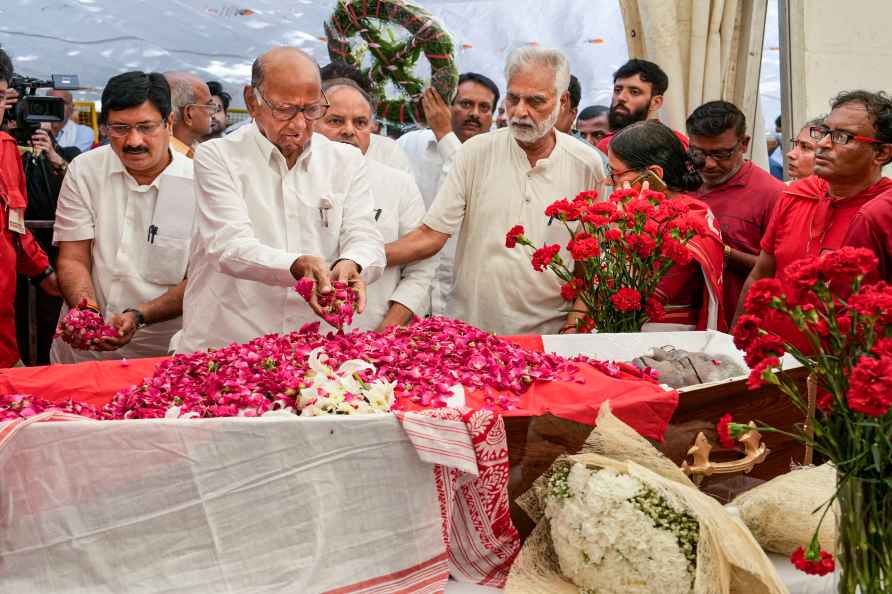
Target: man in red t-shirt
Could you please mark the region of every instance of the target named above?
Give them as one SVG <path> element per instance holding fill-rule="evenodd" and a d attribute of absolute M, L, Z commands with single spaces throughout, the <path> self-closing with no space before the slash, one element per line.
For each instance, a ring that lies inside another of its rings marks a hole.
<path fill-rule="evenodd" d="M 864 206 L 854 218 L 843 245 L 872 249 L 879 261 L 876 271 L 868 275 L 867 282 L 882 280 L 892 283 L 892 192 L 886 192 Z"/>
<path fill-rule="evenodd" d="M 50 294 L 59 295 L 58 286 L 55 273 L 49 263 L 47 256 L 24 225 L 24 215 L 27 204 L 26 182 L 20 156 L 14 138 L 0 130 L 0 368 L 10 367 L 20 362 L 16 338 L 14 306 L 16 290 L 16 273 L 28 276 Z M 11 61 L 6 53 L 0 48 L 0 122 L 6 109 L 6 93 L 13 70 Z"/>
<path fill-rule="evenodd" d="M 727 324 L 731 323 L 742 288 L 758 257 L 762 238 L 766 231 L 775 202 L 785 185 L 763 169 L 744 159 L 751 139 L 746 133 L 746 117 L 735 105 L 724 101 L 711 101 L 697 108 L 687 119 L 687 129 L 690 139 L 690 154 L 703 181 L 700 190 L 692 194 L 706 203 L 719 222 L 725 251 L 723 281 L 724 302 Z"/>
<path fill-rule="evenodd" d="M 663 104 L 664 95 L 668 88 L 668 76 L 657 64 L 645 60 L 631 59 L 614 73 L 614 86 L 612 100 L 608 116 L 610 133 L 598 142 L 597 147 L 606 155 L 613 136 L 628 125 L 644 120 L 657 119 L 657 115 Z M 684 147 L 688 149 L 688 139 L 684 134 L 674 131 Z"/>
<path fill-rule="evenodd" d="M 740 314 L 750 285 L 758 279 L 774 277 L 786 282 L 785 269 L 791 262 L 808 257 L 813 258 L 842 246 L 855 216 L 865 205 L 880 197 L 892 196 L 892 180 L 882 176 L 881 168 L 892 160 L 892 100 L 884 94 L 859 90 L 841 93 L 832 101 L 832 110 L 821 126 L 812 127 L 811 133 L 816 142 L 815 175 L 796 182 L 786 188 L 776 203 L 768 229 L 762 241 L 759 258 L 746 282 L 738 307 Z"/>

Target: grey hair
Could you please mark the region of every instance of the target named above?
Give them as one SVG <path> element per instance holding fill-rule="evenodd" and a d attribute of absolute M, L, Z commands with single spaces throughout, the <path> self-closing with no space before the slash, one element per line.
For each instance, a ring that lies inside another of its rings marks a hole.
<path fill-rule="evenodd" d="M 510 81 L 512 77 L 520 71 L 543 66 L 551 69 L 554 75 L 556 95 L 561 96 L 568 91 L 571 76 L 569 63 L 567 59 L 559 50 L 534 46 L 523 46 L 512 51 L 507 60 L 505 71 L 506 81 Z"/>
<path fill-rule="evenodd" d="M 333 78 L 322 82 L 322 91 L 331 95 L 340 88 L 349 88 L 359 93 L 369 105 L 370 113 L 373 118 L 377 108 L 377 101 L 374 99 L 352 79 L 344 78 Z"/>
<path fill-rule="evenodd" d="M 166 74 L 171 93 L 171 107 L 172 111 L 175 115 L 175 119 L 179 121 L 182 118 L 183 110 L 186 106 L 198 102 L 192 81 L 188 78 L 184 76 L 176 74 Z"/>

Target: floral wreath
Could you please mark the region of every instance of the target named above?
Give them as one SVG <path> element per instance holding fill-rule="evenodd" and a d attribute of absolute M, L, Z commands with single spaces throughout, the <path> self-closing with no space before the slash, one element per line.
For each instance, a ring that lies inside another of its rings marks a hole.
<path fill-rule="evenodd" d="M 325 23 L 329 55 L 332 61 L 341 62 L 362 70 L 374 87 L 378 101 L 377 114 L 381 120 L 400 125 L 424 121 L 424 115 L 418 100 L 425 86 L 411 71 L 423 52 L 431 67 L 431 84 L 448 103 L 451 99 L 458 84 L 458 74 L 454 61 L 454 51 L 451 37 L 434 19 L 432 15 L 422 8 L 399 0 L 340 0 L 329 21 Z M 380 25 L 387 23 L 404 28 L 411 35 L 405 43 L 394 39 Z M 386 99 L 384 92 L 385 85 L 389 80 L 404 96 L 398 99 Z M 367 70 L 360 67 L 366 46 L 372 57 L 372 64 Z M 355 49 L 351 47 L 350 39 L 358 35 L 364 43 Z"/>

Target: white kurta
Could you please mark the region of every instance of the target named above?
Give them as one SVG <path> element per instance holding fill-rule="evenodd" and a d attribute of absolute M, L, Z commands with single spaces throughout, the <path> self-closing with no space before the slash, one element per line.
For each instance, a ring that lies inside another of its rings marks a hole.
<path fill-rule="evenodd" d="M 175 347 L 178 352 L 192 352 L 250 340 L 271 332 L 286 333 L 318 318 L 292 287 L 296 283 L 289 269 L 300 255 L 319 256 L 332 266 L 337 259 L 350 259 L 362 266 L 362 275 L 368 284 L 379 277 L 385 265 L 383 241 L 373 219 L 374 202 L 367 179 L 365 160 L 359 149 L 316 134 L 290 171 L 282 154 L 262 135 L 253 123 L 230 135 L 201 144 L 195 154 L 195 178 L 198 207 L 197 225 L 192 243 L 189 278 L 184 303 L 184 330 Z"/>
<path fill-rule="evenodd" d="M 371 133 L 369 145 L 365 158 L 405 172 L 411 175 L 413 172 L 408 157 L 396 141 L 386 136 Z"/>
<path fill-rule="evenodd" d="M 531 249 L 521 246 L 511 249 L 505 247 L 505 234 L 514 225 L 524 225 L 527 237 L 538 247 L 547 244 L 566 244 L 570 236 L 560 222 L 549 223 L 543 211 L 551 202 L 565 197 L 571 200 L 578 192 L 594 189 L 603 177 L 603 169 L 596 150 L 565 134 L 557 133 L 556 145 L 550 156 L 531 167 L 525 154 L 507 128 L 474 137 L 465 143 L 423 223 L 442 233 L 452 234 L 460 229 L 455 265 L 455 281 L 448 314 L 487 331 L 502 335 L 535 334 L 553 334 L 559 331 L 566 315 L 567 306 L 560 296 L 560 281 L 551 271 L 535 272 L 530 261 Z M 572 265 L 568 253 L 562 249 L 561 257 Z"/>
<path fill-rule="evenodd" d="M 368 287 L 366 310 L 354 319 L 353 327 L 365 330 L 374 330 L 380 324 L 390 307 L 390 302 L 400 303 L 419 317 L 424 317 L 430 310 L 431 287 L 439 257 L 435 257 L 405 266 L 388 266 L 378 281 Z M 376 223 L 385 243 L 394 241 L 420 226 L 426 210 L 420 192 L 410 174 L 370 161 L 367 156 L 368 177 L 375 203 Z"/>
<path fill-rule="evenodd" d="M 82 154 L 71 162 L 60 192 L 54 227 L 54 242 L 92 240 L 92 279 L 98 305 L 105 319 L 158 297 L 184 279 L 186 272 L 195 208 L 192 160 L 172 151 L 172 163 L 149 185 L 141 186 L 134 180 L 110 146 L 103 146 Z M 74 349 L 59 339 L 54 339 L 50 361 L 66 363 L 94 360 L 161 356 L 167 354 L 171 337 L 181 327 L 182 317 L 138 329 L 129 344 L 115 351 L 86 351 Z M 150 242 L 148 230 L 153 224 L 158 230 Z M 63 307 L 61 316 L 66 314 L 68 307 Z"/>
<path fill-rule="evenodd" d="M 422 194 L 426 208 L 430 208 L 444 179 L 462 145 L 455 133 L 451 132 L 438 141 L 433 131 L 428 129 L 409 132 L 400 137 L 397 142 L 408 156 L 416 182 Z M 458 237 L 454 234 L 439 253 L 440 259 L 432 291 L 432 314 L 437 315 L 447 315 L 448 311 L 447 299 L 451 293 L 454 280 L 454 262 Z"/>

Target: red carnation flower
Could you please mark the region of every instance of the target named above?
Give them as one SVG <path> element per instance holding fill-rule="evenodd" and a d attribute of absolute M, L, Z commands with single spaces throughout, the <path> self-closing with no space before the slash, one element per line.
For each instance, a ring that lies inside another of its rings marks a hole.
<path fill-rule="evenodd" d="M 745 314 L 739 318 L 733 330 L 734 342 L 735 346 L 741 350 L 746 351 L 755 340 L 759 337 L 762 320 L 756 316 Z"/>
<path fill-rule="evenodd" d="M 892 406 L 892 356 L 883 355 L 878 358 L 863 355 L 852 370 L 849 380 L 849 389 L 847 395 L 848 407 L 855 411 L 870 416 L 884 416 Z"/>
<path fill-rule="evenodd" d="M 593 204 L 598 202 L 599 195 L 597 191 L 593 190 L 585 191 L 579 193 L 574 200 L 580 201 L 584 201 L 589 204 Z"/>
<path fill-rule="evenodd" d="M 618 189 L 613 192 L 609 198 L 610 202 L 617 203 L 624 202 L 629 199 L 638 196 L 638 191 L 631 189 Z"/>
<path fill-rule="evenodd" d="M 546 208 L 545 212 L 546 216 L 557 218 L 566 221 L 574 221 L 579 219 L 580 214 L 579 209 L 565 198 L 553 203 Z"/>
<path fill-rule="evenodd" d="M 628 312 L 640 310 L 642 306 L 641 301 L 641 295 L 637 290 L 627 287 L 623 287 L 616 292 L 610 299 L 616 309 L 622 312 Z"/>
<path fill-rule="evenodd" d="M 728 413 L 721 417 L 716 427 L 720 443 L 724 447 L 730 449 L 735 449 L 736 444 L 731 433 L 729 425 L 733 422 L 732 414 Z"/>
<path fill-rule="evenodd" d="M 863 287 L 859 292 L 851 297 L 848 302 L 848 306 L 862 316 L 878 319 L 878 323 L 882 325 L 892 325 L 892 287 L 883 281 L 875 284 Z"/>
<path fill-rule="evenodd" d="M 832 393 L 820 387 L 817 389 L 816 408 L 825 414 L 829 414 L 832 410 L 834 401 L 834 397 Z"/>
<path fill-rule="evenodd" d="M 776 357 L 770 357 L 764 359 L 753 368 L 747 381 L 748 389 L 753 390 L 760 388 L 765 384 L 765 375 L 773 369 L 780 367 L 780 360 Z"/>
<path fill-rule="evenodd" d="M 850 286 L 853 280 L 859 276 L 863 276 L 876 269 L 878 265 L 878 260 L 875 254 L 870 250 L 865 248 L 844 247 L 838 250 L 833 251 L 820 258 L 819 265 L 821 273 L 828 281 L 846 288 Z"/>
<path fill-rule="evenodd" d="M 785 353 L 784 342 L 779 336 L 772 334 L 765 334 L 758 337 L 752 341 L 746 352 L 745 361 L 750 368 L 754 368 L 764 359 L 771 356 L 780 357 Z"/>
<path fill-rule="evenodd" d="M 663 238 L 663 242 L 661 250 L 663 256 L 672 259 L 675 264 L 680 265 L 686 265 L 691 261 L 692 257 L 688 249 L 680 242 L 666 234 Z"/>
<path fill-rule="evenodd" d="M 575 261 L 580 261 L 592 258 L 597 258 L 600 254 L 600 247 L 599 243 L 596 239 L 589 236 L 581 240 L 573 240 L 568 244 L 568 248 Z"/>
<path fill-rule="evenodd" d="M 524 233 L 524 227 L 520 225 L 516 225 L 510 229 L 506 235 L 506 239 L 505 244 L 507 248 L 513 248 L 516 246 L 518 239 L 522 238 Z"/>
<path fill-rule="evenodd" d="M 556 244 L 548 245 L 538 249 L 533 253 L 532 260 L 533 267 L 537 271 L 543 271 L 548 265 L 552 263 L 560 250 L 560 246 Z"/>
<path fill-rule="evenodd" d="M 635 250 L 640 257 L 645 258 L 651 255 L 656 248 L 656 241 L 648 235 L 643 234 L 638 236 L 638 241 Z"/>
<path fill-rule="evenodd" d="M 605 239 L 609 241 L 621 241 L 622 237 L 622 232 L 618 229 L 612 228 L 607 230 L 605 234 Z"/>
<path fill-rule="evenodd" d="M 799 570 L 811 575 L 817 575 L 822 576 L 833 572 L 835 568 L 835 562 L 832 554 L 818 547 L 816 543 L 811 543 L 807 550 L 802 547 L 797 548 L 792 554 L 790 558 L 793 565 Z"/>
<path fill-rule="evenodd" d="M 572 303 L 578 295 L 578 292 L 581 291 L 585 284 L 585 280 L 577 278 L 561 286 L 561 295 L 564 300 Z"/>
<path fill-rule="evenodd" d="M 655 209 L 653 205 L 648 200 L 637 199 L 632 201 L 626 205 L 626 211 L 633 215 L 642 214 L 649 216 L 653 214 Z"/>
<path fill-rule="evenodd" d="M 652 297 L 647 301 L 645 312 L 650 321 L 658 321 L 664 318 L 665 314 L 665 310 L 663 304 L 656 297 Z"/>
<path fill-rule="evenodd" d="M 764 316 L 772 303 L 775 297 L 779 297 L 782 293 L 782 286 L 779 280 L 775 278 L 767 278 L 759 280 L 752 284 L 746 298 L 745 305 L 745 309 L 747 313 L 757 316 Z"/>

